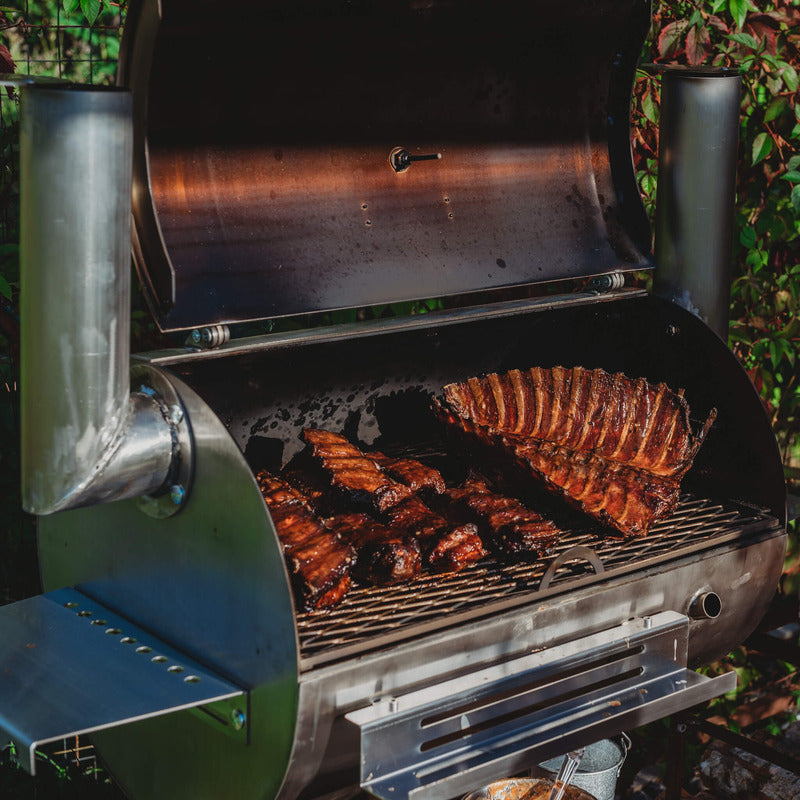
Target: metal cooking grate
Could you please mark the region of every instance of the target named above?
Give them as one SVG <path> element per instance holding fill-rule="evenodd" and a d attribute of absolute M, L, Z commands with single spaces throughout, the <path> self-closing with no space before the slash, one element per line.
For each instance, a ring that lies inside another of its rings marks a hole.
<path fill-rule="evenodd" d="M 595 579 L 594 569 L 583 556 L 573 561 L 567 553 L 575 547 L 591 548 L 602 563 L 606 576 L 645 567 L 775 526 L 777 522 L 769 513 L 729 503 L 724 504 L 684 495 L 675 513 L 669 518 L 655 524 L 646 537 L 624 540 L 604 537 L 593 526 L 574 527 L 565 532 L 551 557 L 532 563 L 508 564 L 488 559 L 453 575 L 425 575 L 407 584 L 390 587 L 355 587 L 338 607 L 328 612 L 298 615 L 297 624 L 302 659 L 308 666 L 350 656 L 355 652 L 419 634 L 421 626 L 447 617 L 447 625 L 455 622 L 453 614 L 487 613 L 488 606 L 498 602 L 525 602 L 528 596 L 539 591 L 549 565 L 561 555 L 567 560 L 549 578 L 548 590 L 571 582 L 584 583 Z"/>

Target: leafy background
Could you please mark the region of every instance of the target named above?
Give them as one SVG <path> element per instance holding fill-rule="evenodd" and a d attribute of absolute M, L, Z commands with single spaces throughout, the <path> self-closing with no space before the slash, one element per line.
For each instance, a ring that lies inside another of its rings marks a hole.
<path fill-rule="evenodd" d="M 776 433 L 790 487 L 800 484 L 800 360 L 797 355 L 800 332 L 800 92 L 800 0 L 654 0 L 651 34 L 642 52 L 642 63 L 728 66 L 741 70 L 743 77 L 729 343 L 759 391 Z M 38 591 L 33 522 L 19 507 L 17 374 L 19 277 L 18 254 L 18 99 L 9 89 L 0 102 L 0 504 L 0 602 L 16 599 Z M 21 0 L 0 6 L 0 72 L 54 75 L 82 82 L 103 83 L 113 82 L 125 7 L 108 0 Z M 632 108 L 632 147 L 639 184 L 649 215 L 654 216 L 658 165 L 659 78 L 650 70 L 641 69 L 635 77 Z M 4 797 L 119 797 L 114 787 L 104 783 L 92 760 L 69 765 L 48 755 L 51 766 L 36 782 L 12 769 L 0 769 L 0 793 Z M 796 666 L 773 660 L 767 664 L 742 647 L 714 668 L 737 670 L 741 688 L 708 709 L 735 728 L 742 700 L 775 679 L 792 682 Z M 800 549 L 795 525 L 791 526 L 789 551 L 780 588 L 781 597 L 796 600 L 800 583 Z M 664 729 L 656 725 L 638 740 L 640 758 L 663 759 Z M 146 329 L 145 313 L 134 308 L 134 332 Z M 94 777 L 91 783 L 62 780 L 85 772 Z"/>

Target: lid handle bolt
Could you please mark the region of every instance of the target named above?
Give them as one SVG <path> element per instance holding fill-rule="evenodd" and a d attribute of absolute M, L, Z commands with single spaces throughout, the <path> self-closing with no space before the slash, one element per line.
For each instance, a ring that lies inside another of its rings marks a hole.
<path fill-rule="evenodd" d="M 390 152 L 389 159 L 390 164 L 395 171 L 399 173 L 408 169 L 414 161 L 423 161 L 438 160 L 442 158 L 441 153 L 437 153 L 418 155 L 413 155 L 407 148 L 397 147 Z"/>

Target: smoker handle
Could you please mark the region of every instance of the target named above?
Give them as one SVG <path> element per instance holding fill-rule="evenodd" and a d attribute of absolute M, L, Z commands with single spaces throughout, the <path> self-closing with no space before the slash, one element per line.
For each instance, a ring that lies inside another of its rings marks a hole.
<path fill-rule="evenodd" d="M 554 559 L 547 568 L 541 580 L 538 591 L 543 591 L 548 589 L 557 571 L 566 563 L 570 561 L 581 559 L 587 560 L 598 576 L 605 572 L 604 566 L 596 552 L 588 547 L 580 545 L 571 548 L 562 553 Z"/>

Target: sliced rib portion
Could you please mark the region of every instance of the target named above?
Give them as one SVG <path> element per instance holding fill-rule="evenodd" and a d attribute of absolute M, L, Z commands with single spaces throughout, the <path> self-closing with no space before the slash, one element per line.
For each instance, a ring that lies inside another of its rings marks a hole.
<path fill-rule="evenodd" d="M 447 496 L 452 503 L 477 520 L 482 539 L 501 555 L 535 559 L 547 554 L 558 541 L 560 532 L 555 523 L 526 507 L 515 498 L 492 492 L 483 480 L 473 477 L 456 487 L 447 491 Z"/>
<path fill-rule="evenodd" d="M 442 475 L 437 469 L 410 458 L 393 458 L 376 451 L 371 451 L 369 455 L 385 474 L 409 487 L 412 491 L 417 492 L 428 490 L 437 494 L 445 492 L 445 482 Z"/>
<path fill-rule="evenodd" d="M 418 538 L 423 551 L 426 563 L 434 572 L 447 572 L 458 571 L 482 558 L 487 554 L 476 525 L 470 523 L 455 526 L 442 516 L 434 512 L 417 496 L 413 495 L 386 510 L 386 518 L 392 528 Z"/>
<path fill-rule="evenodd" d="M 327 608 L 339 602 L 350 588 L 350 569 L 355 560 L 355 550 L 335 533 L 324 526 L 311 509 L 302 494 L 277 477 L 263 471 L 257 475 L 258 483 L 275 525 L 282 548 L 289 567 L 296 594 L 304 610 Z"/>
<path fill-rule="evenodd" d="M 325 526 L 337 534 L 346 542 L 352 545 L 357 553 L 357 559 L 352 571 L 357 579 L 373 585 L 390 585 L 413 579 L 420 574 L 422 565 L 421 552 L 419 542 L 412 536 L 397 533 L 363 513 L 351 512 L 336 515 L 324 520 Z"/>
<path fill-rule="evenodd" d="M 381 512 L 413 493 L 409 488 L 391 479 L 382 472 L 374 460 L 369 458 L 340 434 L 318 429 L 303 429 L 302 434 L 303 439 L 309 446 L 313 455 L 330 476 L 331 484 L 338 489 L 348 494 L 355 502 L 368 503 Z"/>
<path fill-rule="evenodd" d="M 555 367 L 551 369 L 535 367 L 524 371 L 516 370 L 446 385 L 443 390 L 446 405 L 455 415 L 476 425 L 514 436 L 547 441 L 577 452 L 591 452 L 600 457 L 659 475 L 680 478 L 689 468 L 715 415 L 713 411 L 700 434 L 694 437 L 689 420 L 689 407 L 683 396 L 661 383 L 653 385 L 643 378 L 633 379 L 620 373 L 610 374 L 601 369 Z"/>
<path fill-rule="evenodd" d="M 340 434 L 317 429 L 304 429 L 301 435 L 311 448 L 311 452 L 329 476 L 332 484 L 345 491 L 352 500 L 362 503 L 367 502 L 394 531 L 402 535 L 415 537 L 419 542 L 425 562 L 435 572 L 456 571 L 485 556 L 486 552 L 474 525 L 456 527 L 443 517 L 433 511 L 407 486 L 388 477 L 370 455 L 365 454 Z"/>

